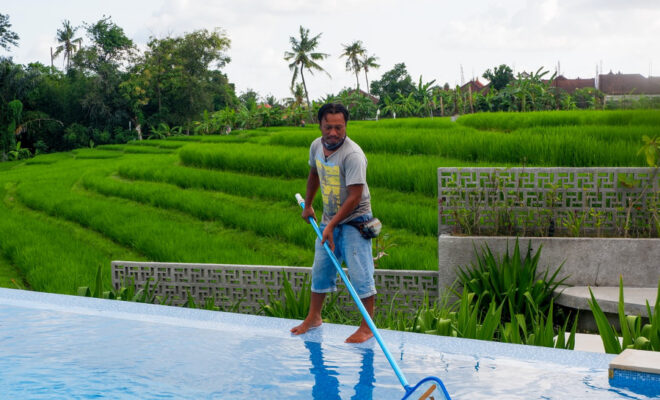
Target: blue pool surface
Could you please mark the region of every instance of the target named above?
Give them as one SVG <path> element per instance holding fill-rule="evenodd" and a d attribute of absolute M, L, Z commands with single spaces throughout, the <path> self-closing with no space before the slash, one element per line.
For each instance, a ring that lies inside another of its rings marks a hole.
<path fill-rule="evenodd" d="M 4 289 L 0 289 L 0 398 L 24 399 L 82 399 L 95 398 L 152 399 L 401 399 L 404 391 L 374 339 L 358 345 L 343 343 L 356 327 L 327 324 L 304 335 L 292 336 L 288 330 L 299 321 L 255 316 Z M 607 371 L 612 355 L 559 350 L 382 330 L 382 336 L 408 380 L 413 385 L 426 376 L 435 375 L 442 379 L 453 399 L 648 399 L 644 395 L 609 385 Z"/>

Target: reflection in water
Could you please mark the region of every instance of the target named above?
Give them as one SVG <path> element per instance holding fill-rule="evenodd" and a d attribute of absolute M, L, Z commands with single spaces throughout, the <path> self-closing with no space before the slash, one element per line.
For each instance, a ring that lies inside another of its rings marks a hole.
<path fill-rule="evenodd" d="M 312 392 L 313 399 L 340 399 L 339 392 L 339 382 L 337 378 L 338 372 L 334 371 L 334 366 L 326 366 L 324 361 L 321 343 L 306 341 L 304 343 L 310 354 L 310 359 L 312 366 L 309 371 L 314 375 L 315 383 Z M 354 389 L 355 394 L 350 398 L 353 400 L 368 400 L 372 399 L 375 380 L 373 363 L 374 359 L 374 353 L 372 349 L 362 349 L 362 363 L 359 376 L 359 380 Z"/>
<path fill-rule="evenodd" d="M 355 388 L 355 393 L 351 400 L 372 399 L 373 390 L 375 385 L 374 368 L 373 364 L 374 358 L 374 351 L 369 348 L 363 349 L 362 364 L 359 376 L 359 380 Z"/>
<path fill-rule="evenodd" d="M 335 371 L 326 367 L 324 363 L 321 344 L 317 342 L 312 342 L 304 341 L 305 347 L 310 351 L 310 360 L 312 364 L 312 368 L 310 368 L 310 372 L 314 375 L 315 383 L 312 391 L 313 399 L 340 399 L 339 394 L 339 382 L 335 375 L 339 374 Z"/>

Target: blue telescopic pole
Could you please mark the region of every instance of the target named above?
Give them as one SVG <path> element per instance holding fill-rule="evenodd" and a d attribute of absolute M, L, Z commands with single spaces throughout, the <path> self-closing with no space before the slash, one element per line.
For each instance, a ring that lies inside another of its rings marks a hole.
<path fill-rule="evenodd" d="M 326 242 L 322 245 L 330 257 L 341 278 L 358 308 L 364 319 L 367 323 L 387 359 L 405 390 L 409 392 L 411 388 L 402 372 L 395 361 L 385 344 L 380 334 L 371 317 L 362 303 L 353 286 L 347 277 L 340 265 L 334 254 Z M 309 222 L 313 227 L 319 239 L 322 240 L 322 234 L 314 218 L 309 216 Z M 304 200 L 300 194 L 296 194 L 295 197 L 300 207 L 304 209 L 305 204 Z"/>

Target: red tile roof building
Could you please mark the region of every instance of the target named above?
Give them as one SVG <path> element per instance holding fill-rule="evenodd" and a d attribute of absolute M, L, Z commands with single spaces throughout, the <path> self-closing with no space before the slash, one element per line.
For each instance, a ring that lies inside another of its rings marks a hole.
<path fill-rule="evenodd" d="M 587 79 L 583 79 L 579 78 L 575 79 L 569 79 L 563 76 L 564 75 L 559 75 L 552 81 L 550 86 L 562 89 L 570 94 L 572 94 L 578 89 L 590 87 L 595 89 L 595 78 Z"/>
<path fill-rule="evenodd" d="M 642 94 L 649 95 L 660 95 L 660 77 L 652 77 L 646 78 L 639 74 L 623 74 L 619 73 L 615 74 L 611 72 L 607 74 L 600 74 L 598 77 L 598 88 L 604 93 L 608 95 L 638 95 Z"/>
<path fill-rule="evenodd" d="M 379 100 L 379 98 L 360 89 L 359 91 L 355 89 L 353 89 L 348 91 L 348 94 L 352 95 L 356 93 L 358 93 L 363 96 L 369 98 L 374 104 L 378 104 Z"/>
<path fill-rule="evenodd" d="M 477 79 L 468 82 L 462 86 L 460 87 L 461 93 L 466 93 L 470 91 L 471 88 L 472 93 L 476 93 L 484 91 L 485 88 L 490 85 L 484 85 Z"/>

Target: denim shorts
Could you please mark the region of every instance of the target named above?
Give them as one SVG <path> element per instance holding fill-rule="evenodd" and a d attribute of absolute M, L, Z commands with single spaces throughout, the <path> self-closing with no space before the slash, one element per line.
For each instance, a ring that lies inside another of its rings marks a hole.
<path fill-rule="evenodd" d="M 360 298 L 366 298 L 376 294 L 374 278 L 374 266 L 371 239 L 364 239 L 357 228 L 345 223 L 334 228 L 335 256 L 341 265 L 342 261 L 346 264 L 349 278 L 355 290 Z M 336 291 L 337 269 L 317 237 L 316 242 L 314 263 L 312 269 L 312 282 L 311 291 L 317 293 L 326 293 Z M 321 232 L 325 228 L 326 224 L 320 224 Z M 361 216 L 366 221 L 372 216 Z"/>

